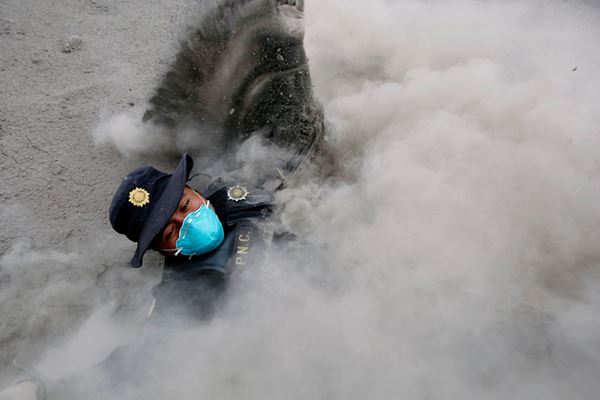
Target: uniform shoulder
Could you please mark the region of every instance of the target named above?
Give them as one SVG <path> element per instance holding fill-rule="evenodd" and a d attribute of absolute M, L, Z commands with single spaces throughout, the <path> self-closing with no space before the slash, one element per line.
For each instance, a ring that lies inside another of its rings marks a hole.
<path fill-rule="evenodd" d="M 225 175 L 213 178 L 203 192 L 203 195 L 208 198 L 219 192 L 221 192 L 228 202 L 241 203 L 270 203 L 274 200 L 274 195 L 272 191 L 257 187 L 233 176 L 229 175 Z"/>

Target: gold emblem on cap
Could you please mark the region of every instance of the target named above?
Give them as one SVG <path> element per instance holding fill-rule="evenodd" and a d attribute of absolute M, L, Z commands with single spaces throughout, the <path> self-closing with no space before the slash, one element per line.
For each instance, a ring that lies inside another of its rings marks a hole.
<path fill-rule="evenodd" d="M 145 190 L 141 188 L 136 187 L 136 188 L 132 190 L 129 194 L 129 202 L 135 206 L 140 207 L 142 207 L 150 202 L 150 194 Z"/>
<path fill-rule="evenodd" d="M 247 197 L 249 193 L 247 189 L 245 187 L 237 185 L 229 188 L 227 193 L 228 195 L 228 199 L 238 202 L 237 201 L 245 200 Z"/>

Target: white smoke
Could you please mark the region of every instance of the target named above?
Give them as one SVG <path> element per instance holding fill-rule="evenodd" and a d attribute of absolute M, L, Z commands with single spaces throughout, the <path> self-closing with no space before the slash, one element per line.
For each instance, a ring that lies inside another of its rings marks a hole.
<path fill-rule="evenodd" d="M 392 398 L 595 398 L 600 390 L 595 378 L 600 370 L 598 299 L 599 272 L 600 192 L 597 154 L 600 120 L 600 52 L 595 45 L 599 33 L 597 11 L 578 4 L 553 2 L 451 2 L 329 1 L 309 4 L 306 42 L 317 92 L 333 125 L 329 137 L 349 180 L 318 187 L 313 183 L 281 193 L 284 226 L 313 244 L 300 258 L 284 252 L 260 272 L 242 271 L 228 313 L 192 337 L 196 356 L 173 362 L 194 373 L 180 375 L 159 385 L 157 398 L 173 392 L 180 398 L 206 397 L 387 399 Z M 176 355 L 181 346 L 164 351 Z"/>
<path fill-rule="evenodd" d="M 327 137 L 347 178 L 320 185 L 311 182 L 280 192 L 281 225 L 304 240 L 306 248 L 280 248 L 261 269 L 240 271 L 233 277 L 229 300 L 214 321 L 182 334 L 168 346 L 154 350 L 164 357 L 156 374 L 161 379 L 119 394 L 121 398 L 208 398 L 479 399 L 596 398 L 600 392 L 600 313 L 600 172 L 597 153 L 600 143 L 600 62 L 598 10 L 582 3 L 551 1 L 385 1 L 331 0 L 307 4 L 307 47 L 316 90 L 332 126 Z"/>
<path fill-rule="evenodd" d="M 118 235 L 95 235 L 88 243 L 79 242 L 76 246 L 65 246 L 60 249 L 37 249 L 30 240 L 19 241 L 0 257 L 0 340 L 3 352 L 3 363 L 11 363 L 15 356 L 21 365 L 29 366 L 43 355 L 39 366 L 46 376 L 55 378 L 67 375 L 106 356 L 106 348 L 120 344 L 140 322 L 145 316 L 143 309 L 151 299 L 150 288 L 157 280 L 157 271 L 151 268 L 143 275 L 125 266 L 133 247 L 118 239 Z M 14 381 L 16 371 L 3 364 L 0 379 L 2 387 Z M 114 315 L 117 310 L 120 317 L 106 324 L 108 314 Z M 73 332 L 80 324 L 81 332 L 74 336 Z M 91 320 L 84 322 L 85 318 L 92 315 Z M 54 347 L 65 345 L 62 349 Z"/>
<path fill-rule="evenodd" d="M 141 119 L 141 115 L 130 113 L 125 113 L 102 118 L 102 123 L 93 131 L 94 142 L 98 145 L 114 144 L 124 156 L 130 157 L 157 149 L 169 143 L 168 139 L 164 139 L 159 135 L 152 135 L 152 132 L 145 128 Z"/>

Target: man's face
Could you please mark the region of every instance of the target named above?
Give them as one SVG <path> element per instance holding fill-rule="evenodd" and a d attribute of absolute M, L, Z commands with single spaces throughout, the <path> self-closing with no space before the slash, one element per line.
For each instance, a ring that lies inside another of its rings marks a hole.
<path fill-rule="evenodd" d="M 175 250 L 163 250 L 166 249 L 176 249 L 176 244 L 183 221 L 187 215 L 199 209 L 206 201 L 206 200 L 186 185 L 177 209 L 171 217 L 164 229 L 157 235 L 152 244 L 152 248 L 160 252 L 165 255 L 173 255 Z"/>

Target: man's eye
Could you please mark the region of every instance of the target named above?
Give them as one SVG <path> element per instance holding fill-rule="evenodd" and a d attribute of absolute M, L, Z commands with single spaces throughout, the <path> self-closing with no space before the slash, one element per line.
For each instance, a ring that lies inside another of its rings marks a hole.
<path fill-rule="evenodd" d="M 188 208 L 189 202 L 189 198 L 184 204 L 181 209 L 181 210 L 185 212 Z"/>
<path fill-rule="evenodd" d="M 173 228 L 169 228 L 171 229 L 168 229 L 168 233 L 167 233 L 166 237 L 167 241 L 171 236 L 173 232 Z"/>

